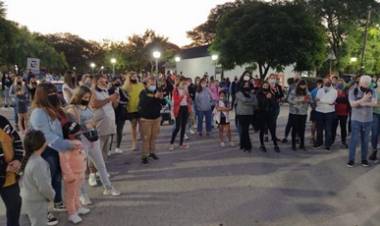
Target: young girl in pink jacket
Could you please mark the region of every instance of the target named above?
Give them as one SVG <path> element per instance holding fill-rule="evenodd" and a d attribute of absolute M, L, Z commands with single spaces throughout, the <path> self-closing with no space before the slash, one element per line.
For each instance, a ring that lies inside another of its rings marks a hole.
<path fill-rule="evenodd" d="M 82 220 L 79 215 L 83 215 L 88 214 L 90 210 L 81 206 L 80 201 L 80 189 L 84 179 L 86 167 L 86 159 L 85 152 L 81 149 L 74 149 L 69 151 L 59 153 L 60 161 L 62 172 L 64 184 L 64 201 L 69 217 L 69 221 L 75 224 L 79 224 Z M 81 129 L 80 125 L 73 122 L 69 122 L 64 125 L 63 128 L 64 137 L 67 139 L 76 140 L 80 140 L 80 136 L 79 133 Z"/>

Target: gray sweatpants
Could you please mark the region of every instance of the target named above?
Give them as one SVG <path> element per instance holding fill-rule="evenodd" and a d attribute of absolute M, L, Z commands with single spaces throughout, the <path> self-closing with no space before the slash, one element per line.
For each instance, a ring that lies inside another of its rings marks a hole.
<path fill-rule="evenodd" d="M 48 205 L 48 201 L 33 201 L 23 200 L 22 202 L 22 206 L 23 210 L 30 220 L 31 226 L 46 226 L 47 224 Z"/>

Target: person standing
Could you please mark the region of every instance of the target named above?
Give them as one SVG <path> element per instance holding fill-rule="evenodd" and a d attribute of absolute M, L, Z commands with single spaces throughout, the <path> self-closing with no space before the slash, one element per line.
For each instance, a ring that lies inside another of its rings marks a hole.
<path fill-rule="evenodd" d="M 373 112 L 373 119 L 371 137 L 371 142 L 373 151 L 370 156 L 369 159 L 374 162 L 376 163 L 378 160 L 377 155 L 378 151 L 377 148 L 378 144 L 378 140 L 380 133 L 380 79 L 377 79 L 376 86 L 376 96 L 377 94 L 378 101 L 377 105 L 374 107 Z"/>
<path fill-rule="evenodd" d="M 107 76 L 102 74 L 98 74 L 95 79 L 96 86 L 92 98 L 90 106 L 94 109 L 94 120 L 96 124 L 96 128 L 98 132 L 100 142 L 100 146 L 103 154 L 103 158 L 106 160 L 111 149 L 112 141 L 112 136 L 116 134 L 115 113 L 113 106 L 116 106 L 119 100 L 119 95 L 116 93 L 109 95 L 108 90 L 108 80 Z"/>
<path fill-rule="evenodd" d="M 180 80 L 177 85 L 174 89 L 172 96 L 172 110 L 173 118 L 175 118 L 175 127 L 172 133 L 170 144 L 170 150 L 173 151 L 174 149 L 174 141 L 179 131 L 180 133 L 180 148 L 184 149 L 188 149 L 189 145 L 183 143 L 184 141 L 186 126 L 189 115 L 192 111 L 192 101 L 191 97 L 188 92 L 188 87 L 185 79 Z"/>
<path fill-rule="evenodd" d="M 293 127 L 293 125 L 295 125 L 294 121 L 295 117 L 293 114 L 289 113 L 288 118 L 288 120 L 285 129 L 285 136 L 282 141 L 282 143 L 287 143 L 288 141 L 288 136 Z M 300 76 L 297 72 L 297 74 L 295 74 L 294 78 L 289 78 L 288 81 L 288 90 L 287 95 L 285 98 L 287 102 L 292 89 L 293 91 L 300 80 Z"/>
<path fill-rule="evenodd" d="M 138 109 L 140 98 L 140 94 L 144 89 L 144 85 L 138 81 L 137 73 L 133 72 L 128 72 L 126 80 L 123 89 L 127 94 L 129 98 L 129 100 L 127 106 L 127 120 L 129 120 L 131 124 L 131 130 L 132 140 L 131 138 L 132 146 L 132 151 L 136 151 L 137 149 L 137 126 L 139 126 L 140 131 L 141 129 L 141 125 L 140 120 L 139 109 Z"/>
<path fill-rule="evenodd" d="M 0 150 L 0 195 L 5 205 L 6 210 L 7 226 L 20 226 L 19 222 L 21 207 L 21 203 L 20 190 L 17 179 L 16 173 L 19 172 L 24 153 L 22 142 L 19 135 L 13 128 L 11 124 L 4 116 L 0 115 L 0 143 L 2 147 Z"/>
<path fill-rule="evenodd" d="M 297 85 L 295 89 L 290 92 L 288 99 L 291 114 L 294 115 L 292 135 L 292 148 L 295 152 L 297 150 L 296 143 L 296 135 L 300 140 L 300 144 L 299 148 L 305 151 L 305 132 L 306 122 L 308 111 L 308 106 L 312 103 L 312 99 L 310 94 L 308 91 L 306 82 L 302 79 Z"/>
<path fill-rule="evenodd" d="M 115 78 L 113 82 L 112 86 L 109 90 L 109 95 L 116 93 L 118 94 L 120 98 L 118 103 L 114 108 L 115 112 L 116 134 L 116 148 L 114 152 L 117 154 L 120 154 L 124 152 L 121 148 L 121 144 L 123 136 L 123 131 L 124 129 L 127 116 L 127 111 L 128 97 L 126 92 L 122 89 L 121 88 L 121 79 L 119 78 Z"/>
<path fill-rule="evenodd" d="M 191 113 L 190 111 L 189 118 L 188 127 L 190 134 L 195 134 L 195 132 L 193 129 L 195 125 L 195 121 L 196 119 L 195 114 L 194 105 L 192 104 L 192 108 Z M 196 89 L 197 86 L 193 83 L 191 78 L 189 78 L 187 79 L 188 91 L 190 98 L 191 96 L 192 103 L 194 102 L 195 101 Z"/>
<path fill-rule="evenodd" d="M 19 78 L 15 80 L 15 83 L 11 86 L 10 91 L 10 95 L 14 100 L 15 106 L 16 112 L 17 110 L 18 126 L 19 128 L 21 133 L 24 134 L 28 123 L 28 117 L 27 112 L 28 114 L 29 96 L 29 92 L 26 84 L 22 81 L 21 77 L 17 77 Z"/>
<path fill-rule="evenodd" d="M 55 191 L 54 204 L 54 210 L 61 211 L 65 210 L 62 200 L 62 177 L 58 153 L 70 150 L 76 148 L 81 148 L 82 146 L 81 142 L 68 140 L 64 139 L 63 136 L 62 128 L 58 112 L 61 111 L 61 106 L 56 87 L 50 83 L 42 83 L 37 86 L 35 97 L 32 106 L 32 110 L 30 120 L 31 129 L 42 131 L 47 141 L 48 146 L 41 156 L 48 162 L 52 179 L 52 185 Z M 49 223 L 57 222 L 57 219 L 52 214 L 48 214 L 48 219 Z"/>
<path fill-rule="evenodd" d="M 62 87 L 63 92 L 63 96 L 66 103 L 69 103 L 71 99 L 73 94 L 73 90 L 75 89 L 75 78 L 72 72 L 71 71 L 67 71 L 64 76 L 64 83 Z"/>
<path fill-rule="evenodd" d="M 337 97 L 337 91 L 332 85 L 330 78 L 325 78 L 323 88 L 319 89 L 316 96 L 316 100 L 317 128 L 317 138 L 316 143 L 313 147 L 319 147 L 323 145 L 323 133 L 324 135 L 324 142 L 326 150 L 330 150 L 333 140 L 332 134 L 333 126 L 336 116 L 335 108 L 335 104 Z"/>
<path fill-rule="evenodd" d="M 239 124 L 240 132 L 240 149 L 246 152 L 252 152 L 252 145 L 250 140 L 249 129 L 250 124 L 254 113 L 254 107 L 257 106 L 257 100 L 250 87 L 250 81 L 245 81 L 240 85 L 242 85 L 241 89 L 236 94 L 235 105 L 236 103 L 236 116 Z"/>
<path fill-rule="evenodd" d="M 260 132 L 259 136 L 260 138 L 260 148 L 262 152 L 267 152 L 264 142 L 264 137 L 265 133 L 269 130 L 271 134 L 275 152 L 279 153 L 280 151 L 277 143 L 276 134 L 277 101 L 275 95 L 268 82 L 264 82 L 261 89 L 257 93 L 257 99 L 258 103 L 257 110 L 257 114 L 256 118 Z"/>
<path fill-rule="evenodd" d="M 341 134 L 341 140 L 342 144 L 345 148 L 349 148 L 346 142 L 347 132 L 347 121 L 350 110 L 350 105 L 349 103 L 347 91 L 345 89 L 343 80 L 339 80 L 335 86 L 338 92 L 338 96 L 337 96 L 335 108 L 336 112 L 336 119 L 334 122 L 332 134 L 334 144 L 336 136 L 338 125 L 339 124 L 340 126 Z"/>
<path fill-rule="evenodd" d="M 49 165 L 41 156 L 47 146 L 46 139 L 41 131 L 32 130 L 28 131 L 24 139 L 25 156 L 22 162 L 20 173 L 22 173 L 22 178 L 20 182 L 21 186 L 22 205 L 25 212 L 29 219 L 31 226 L 38 226 L 47 225 L 48 222 L 46 217 L 48 210 L 48 204 L 54 200 L 55 192 L 51 184 L 51 176 L 49 168 Z"/>
<path fill-rule="evenodd" d="M 194 105 L 195 103 L 195 109 L 197 113 L 197 129 L 199 136 L 203 136 L 202 130 L 203 132 L 203 121 L 205 117 L 206 125 L 206 136 L 209 136 L 210 133 L 212 128 L 212 100 L 210 92 L 208 88 L 207 87 L 207 81 L 205 78 L 201 79 L 197 88 Z"/>
<path fill-rule="evenodd" d="M 311 141 L 313 145 L 316 143 L 316 130 L 317 116 L 316 109 L 316 96 L 318 91 L 323 85 L 323 80 L 319 79 L 316 83 L 316 87 L 310 92 L 312 100 L 310 116 L 310 120 L 312 124 L 311 127 Z"/>
<path fill-rule="evenodd" d="M 10 91 L 9 93 L 10 88 L 12 85 L 12 79 L 9 74 L 10 73 L 4 73 L 2 78 L 2 82 L 3 98 L 3 106 L 6 108 L 12 104 L 10 96 L 9 97 Z"/>
<path fill-rule="evenodd" d="M 235 101 L 235 97 L 238 90 L 238 80 L 237 76 L 235 76 L 233 82 L 231 82 L 231 84 L 229 88 L 230 89 L 229 92 L 231 96 L 232 102 L 233 104 Z"/>
<path fill-rule="evenodd" d="M 368 168 L 369 164 L 367 159 L 368 151 L 369 135 L 371 128 L 371 124 L 373 120 L 373 109 L 377 104 L 377 93 L 373 90 L 368 88 L 372 80 L 370 76 L 364 76 L 366 75 L 360 77 L 359 86 L 351 89 L 349 93 L 349 101 L 352 108 L 351 122 L 352 126 L 351 125 L 352 130 L 351 139 L 349 146 L 349 160 L 347 164 L 348 167 L 353 167 L 355 164 L 355 159 L 356 147 L 359 142 L 361 143 L 361 165 Z"/>
<path fill-rule="evenodd" d="M 139 105 L 138 107 L 141 118 L 142 132 L 141 130 L 143 142 L 142 161 L 143 164 L 149 164 L 149 158 L 156 160 L 160 158 L 155 154 L 156 150 L 156 140 L 159 134 L 160 130 L 161 115 L 160 112 L 162 107 L 165 103 L 163 93 L 157 89 L 154 77 L 149 77 L 146 81 L 147 88 L 141 92 L 140 97 Z"/>

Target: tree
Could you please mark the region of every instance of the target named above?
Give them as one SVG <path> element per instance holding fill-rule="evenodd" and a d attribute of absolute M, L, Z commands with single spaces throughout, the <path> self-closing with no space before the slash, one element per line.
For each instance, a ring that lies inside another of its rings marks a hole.
<path fill-rule="evenodd" d="M 216 30 L 217 24 L 221 17 L 232 10 L 237 8 L 241 5 L 249 1 L 243 0 L 237 0 L 234 2 L 229 2 L 219 5 L 212 9 L 210 13 L 206 22 L 196 27 L 191 31 L 187 31 L 187 35 L 191 40 L 192 38 L 192 43 L 188 46 L 191 47 L 206 45 L 211 44 L 215 37 Z"/>
<path fill-rule="evenodd" d="M 4 2 L 0 0 L 0 18 L 5 18 L 6 14 L 6 10 Z"/>
<path fill-rule="evenodd" d="M 215 51 L 219 53 L 220 57 L 220 62 L 225 69 L 231 69 L 238 65 L 257 63 L 260 72 L 260 76 L 263 80 L 268 72 L 269 68 L 277 68 L 294 64 L 297 71 L 309 70 L 317 68 L 323 61 L 325 54 L 325 39 L 322 28 L 313 19 L 303 4 L 286 2 L 287 3 L 268 4 L 260 2 L 252 2 L 245 4 L 223 16 L 217 26 L 217 31 L 215 39 L 211 47 L 211 51 Z"/>
<path fill-rule="evenodd" d="M 342 0 L 338 1 L 334 0 L 310 0 L 306 1 L 313 11 L 312 15 L 315 15 L 317 20 L 325 27 L 328 37 L 329 45 L 331 49 L 335 55 L 337 59 L 338 65 L 338 70 L 340 67 L 339 63 L 341 62 L 340 58 L 345 55 L 345 43 L 348 36 L 348 32 L 356 26 L 363 26 L 366 21 L 369 8 L 372 8 L 373 12 L 377 12 L 379 9 L 379 4 L 374 0 Z"/>

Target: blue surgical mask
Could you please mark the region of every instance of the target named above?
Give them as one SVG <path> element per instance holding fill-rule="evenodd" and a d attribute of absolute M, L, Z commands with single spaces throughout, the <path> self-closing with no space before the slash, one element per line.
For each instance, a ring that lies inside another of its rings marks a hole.
<path fill-rule="evenodd" d="M 156 86 L 154 85 L 152 85 L 148 87 L 148 90 L 151 92 L 155 92 L 156 90 Z"/>

